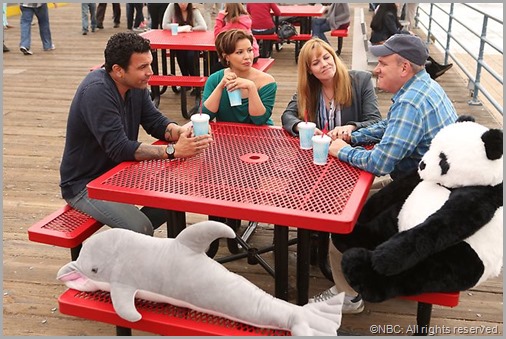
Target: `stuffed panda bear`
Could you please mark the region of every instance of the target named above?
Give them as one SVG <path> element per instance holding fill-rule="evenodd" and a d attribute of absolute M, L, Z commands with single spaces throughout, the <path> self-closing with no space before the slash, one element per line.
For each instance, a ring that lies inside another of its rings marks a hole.
<path fill-rule="evenodd" d="M 366 301 L 380 302 L 393 297 L 431 292 L 453 292 L 469 289 L 499 274 L 502 268 L 503 230 L 503 131 L 496 129 L 489 129 L 474 122 L 473 117 L 460 117 L 456 123 L 444 127 L 435 137 L 419 165 L 418 171 L 394 181 L 374 195 L 367 201 L 352 233 L 348 235 L 332 235 L 333 244 L 343 253 L 342 268 L 346 280 Z"/>

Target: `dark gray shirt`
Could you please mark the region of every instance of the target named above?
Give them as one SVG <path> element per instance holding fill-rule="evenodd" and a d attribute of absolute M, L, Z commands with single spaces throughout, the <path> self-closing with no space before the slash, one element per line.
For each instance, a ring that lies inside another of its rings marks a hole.
<path fill-rule="evenodd" d="M 99 69 L 88 74 L 79 86 L 71 104 L 67 123 L 66 140 L 60 170 L 60 185 L 63 198 L 70 199 L 79 193 L 92 180 L 122 162 L 135 160 L 134 154 L 140 144 L 138 137 L 140 126 L 149 134 L 155 138 L 163 140 L 166 127 L 171 121 L 160 112 L 153 104 L 148 90 L 132 89 L 128 90 L 123 100 L 113 80 L 104 69 Z"/>

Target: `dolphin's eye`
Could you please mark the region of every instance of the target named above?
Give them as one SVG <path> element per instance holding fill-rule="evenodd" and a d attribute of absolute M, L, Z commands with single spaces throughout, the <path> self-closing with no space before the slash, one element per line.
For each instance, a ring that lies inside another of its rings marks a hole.
<path fill-rule="evenodd" d="M 97 273 L 98 272 L 98 268 L 93 268 L 90 270 L 94 273 Z"/>

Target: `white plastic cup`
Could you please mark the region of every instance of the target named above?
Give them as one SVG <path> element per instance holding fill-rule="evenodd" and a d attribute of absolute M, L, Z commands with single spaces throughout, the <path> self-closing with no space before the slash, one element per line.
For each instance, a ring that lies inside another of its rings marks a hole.
<path fill-rule="evenodd" d="M 177 35 L 178 33 L 178 26 L 180 26 L 176 23 L 172 23 L 169 25 L 171 30 L 172 35 Z"/>
<path fill-rule="evenodd" d="M 230 104 L 232 107 L 241 105 L 242 101 L 241 94 L 241 90 L 239 89 L 237 89 L 233 91 L 228 91 L 229 101 L 230 99 Z"/>
<path fill-rule="evenodd" d="M 312 122 L 302 122 L 298 124 L 299 137 L 300 141 L 300 148 L 306 150 L 312 149 L 313 145 L 312 138 L 314 135 L 316 124 Z"/>
<path fill-rule="evenodd" d="M 326 165 L 328 156 L 329 148 L 331 140 L 330 136 L 324 135 L 316 135 L 312 137 L 313 147 L 313 163 L 317 165 Z"/>
<path fill-rule="evenodd" d="M 208 114 L 196 113 L 191 116 L 191 119 L 193 127 L 194 136 L 198 136 L 202 135 L 209 134 L 209 121 L 210 117 Z"/>

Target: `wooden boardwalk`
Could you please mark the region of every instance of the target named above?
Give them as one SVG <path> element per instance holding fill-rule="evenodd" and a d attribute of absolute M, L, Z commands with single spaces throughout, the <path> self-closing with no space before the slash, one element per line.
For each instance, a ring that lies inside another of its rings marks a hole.
<path fill-rule="evenodd" d="M 71 259 L 68 250 L 30 242 L 27 238 L 27 227 L 64 204 L 59 191 L 59 166 L 65 138 L 65 128 L 69 106 L 77 86 L 92 66 L 102 62 L 105 44 L 111 34 L 126 29 L 123 10 L 121 28 L 112 28 L 111 7 L 106 14 L 105 29 L 81 36 L 80 4 L 70 4 L 50 10 L 51 29 L 56 50 L 43 53 L 37 25 L 32 27 L 32 44 L 33 56 L 25 56 L 18 51 L 19 37 L 19 17 L 9 17 L 9 23 L 16 27 L 5 31 L 5 43 L 12 51 L 3 55 L 3 278 L 3 336 L 23 335 L 52 336 L 81 335 L 115 335 L 113 326 L 65 316 L 58 312 L 57 297 L 66 288 L 55 279 L 57 270 Z M 444 326 L 453 329 L 490 329 L 494 335 L 503 332 L 503 276 L 487 282 L 477 289 L 461 293 L 461 302 L 454 310 L 435 306 L 431 323 L 436 331 Z M 377 304 L 366 303 L 366 309 L 362 314 L 343 316 L 342 331 L 366 335 L 371 334 L 370 325 L 399 325 L 405 329 L 415 323 L 416 303 L 396 299 Z M 274 52 L 275 63 L 270 72 L 278 82 L 278 93 L 273 115 L 274 124 L 280 125 L 280 116 L 296 88 L 296 66 L 293 55 L 294 45 L 285 45 L 281 52 Z M 459 113 L 474 115 L 480 123 L 490 127 L 502 128 L 502 121 L 484 107 L 468 106 L 469 94 L 464 80 L 453 68 L 439 80 L 449 95 Z M 231 270 L 243 275 L 269 293 L 274 293 L 273 279 L 258 266 L 249 266 L 243 260 L 225 265 Z M 162 96 L 160 109 L 168 116 L 181 123 L 187 122 L 180 115 L 178 95 L 169 91 Z M 310 295 L 330 287 L 331 282 L 324 278 L 316 267 L 311 268 Z M 254 244 L 267 244 L 272 241 L 272 225 L 261 224 L 251 240 Z M 294 285 L 296 248 L 290 253 L 291 301 L 295 300 Z M 345 38 L 342 58 L 346 64 L 351 65 L 351 37 Z M 390 104 L 390 94 L 378 92 L 381 112 L 385 115 Z M 205 219 L 201 215 L 187 214 L 187 222 L 192 223 Z M 158 229 L 155 236 L 165 237 L 165 230 Z M 350 5 L 367 9 L 367 3 Z M 143 134 L 141 140 L 152 142 L 151 138 Z M 148 333 L 134 331 L 134 336 Z M 442 59 L 441 55 L 433 54 L 438 61 Z M 226 254 L 224 245 L 219 254 Z M 331 42 L 336 46 L 336 39 L 331 37 Z M 266 260 L 272 262 L 272 258 L 266 254 Z"/>

